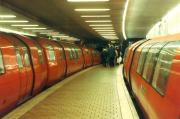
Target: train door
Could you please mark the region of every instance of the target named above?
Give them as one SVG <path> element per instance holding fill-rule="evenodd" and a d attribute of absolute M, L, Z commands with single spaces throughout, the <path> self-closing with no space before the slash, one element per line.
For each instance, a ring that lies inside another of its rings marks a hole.
<path fill-rule="evenodd" d="M 26 84 L 26 95 L 27 97 L 31 95 L 31 91 L 33 83 L 33 76 L 32 67 L 30 63 L 30 56 L 28 55 L 30 55 L 28 51 L 27 47 L 24 46 L 23 48 L 24 50 L 22 54 L 21 54 L 23 61 L 23 65 L 25 69 L 26 81 L 27 81 Z"/>
<path fill-rule="evenodd" d="M 30 63 L 30 58 L 29 54 L 30 56 L 28 49 L 24 43 L 23 43 L 19 40 L 15 38 L 10 36 L 13 41 L 15 45 L 16 51 L 16 56 L 18 57 L 17 54 L 18 53 L 20 53 L 22 63 L 22 67 L 18 69 L 20 69 L 20 74 L 22 75 L 19 75 L 23 77 L 19 79 L 21 80 L 22 83 L 21 84 L 22 100 L 24 100 L 29 97 L 30 97 L 31 93 L 31 91 L 33 83 L 33 76 L 32 67 Z M 17 60 L 21 60 L 18 58 L 17 58 Z M 19 62 L 20 64 L 20 61 Z"/>
<path fill-rule="evenodd" d="M 20 103 L 24 100 L 30 96 L 32 85 L 32 79 L 33 81 L 32 72 L 32 68 L 30 64 L 29 64 L 30 62 L 29 55 L 27 51 L 27 47 L 23 44 L 17 39 L 10 34 L 3 34 L 5 38 L 7 38 L 8 41 L 12 43 L 15 49 L 17 64 L 19 71 L 20 87 L 19 103 Z"/>
<path fill-rule="evenodd" d="M 59 48 L 60 57 L 59 61 L 60 59 L 60 64 L 61 68 L 62 76 L 65 76 L 66 70 L 66 61 L 64 60 L 66 60 L 64 51 L 61 45 L 59 43 L 58 46 L 59 44 L 58 50 Z"/>
<path fill-rule="evenodd" d="M 15 46 L 16 57 L 17 63 L 19 69 L 19 73 L 20 85 L 20 95 L 19 98 L 21 103 L 24 99 L 25 96 L 26 98 L 26 90 L 27 84 L 28 80 L 27 82 L 28 78 L 27 80 L 26 70 L 24 66 L 23 65 L 23 57 L 22 59 L 20 48 L 17 46 Z"/>

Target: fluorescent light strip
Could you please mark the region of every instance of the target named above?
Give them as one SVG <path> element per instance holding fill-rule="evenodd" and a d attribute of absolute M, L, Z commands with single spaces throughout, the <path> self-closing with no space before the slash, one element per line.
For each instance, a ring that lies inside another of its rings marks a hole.
<path fill-rule="evenodd" d="M 108 23 L 113 21 L 109 20 L 90 20 L 88 21 L 84 21 L 87 22 L 97 22 L 101 23 L 108 22 Z"/>
<path fill-rule="evenodd" d="M 75 11 L 80 11 L 87 12 L 91 12 L 104 11 L 110 11 L 110 9 L 75 9 Z"/>
<path fill-rule="evenodd" d="M 58 35 L 60 33 L 58 32 L 42 32 L 39 34 L 43 34 L 52 35 Z"/>
<path fill-rule="evenodd" d="M 117 36 L 103 36 L 101 37 L 108 38 L 117 38 Z"/>
<path fill-rule="evenodd" d="M 115 31 L 113 30 L 94 30 L 97 31 Z"/>
<path fill-rule="evenodd" d="M 31 30 L 32 29 L 48 29 L 46 28 L 21 28 L 24 29 L 30 30 L 29 29 Z"/>
<path fill-rule="evenodd" d="M 0 20 L 0 23 L 18 23 L 23 22 L 21 23 L 28 22 L 30 21 L 23 20 Z"/>
<path fill-rule="evenodd" d="M 53 36 L 51 37 L 60 38 L 58 37 L 62 38 L 61 37 L 63 38 L 70 37 L 68 36 Z"/>
<path fill-rule="evenodd" d="M 127 39 L 125 28 L 126 15 L 127 13 L 128 8 L 129 0 L 127 0 L 125 6 L 124 13 L 123 14 L 122 27 L 122 33 L 125 40 Z"/>
<path fill-rule="evenodd" d="M 96 27 L 91 29 L 103 29 L 101 30 L 110 29 L 115 29 L 112 27 Z"/>
<path fill-rule="evenodd" d="M 97 32 L 100 34 L 115 34 L 115 32 Z"/>
<path fill-rule="evenodd" d="M 16 24 L 14 25 L 10 25 L 13 26 L 40 26 L 38 25 L 32 25 L 20 24 Z"/>
<path fill-rule="evenodd" d="M 81 17 L 89 18 L 93 17 L 91 18 L 98 17 L 110 17 L 110 15 L 82 15 Z"/>
<path fill-rule="evenodd" d="M 120 39 L 117 37 L 105 37 L 103 38 L 112 39 Z"/>
<path fill-rule="evenodd" d="M 108 2 L 110 0 L 66 0 L 69 2 Z"/>
<path fill-rule="evenodd" d="M 1 28 L 0 26 L 0 31 L 9 33 L 13 33 L 23 35 L 31 36 L 35 36 L 37 35 L 33 34 L 22 32 L 9 29 L 5 28 Z"/>
<path fill-rule="evenodd" d="M 0 18 L 15 18 L 17 16 L 13 15 L 0 15 Z"/>
<path fill-rule="evenodd" d="M 34 32 L 42 32 L 40 33 L 44 32 L 43 33 L 47 32 L 45 33 L 55 32 L 53 30 L 41 29 L 35 29 L 31 31 Z"/>
<path fill-rule="evenodd" d="M 112 24 L 91 24 L 88 26 L 112 26 Z"/>

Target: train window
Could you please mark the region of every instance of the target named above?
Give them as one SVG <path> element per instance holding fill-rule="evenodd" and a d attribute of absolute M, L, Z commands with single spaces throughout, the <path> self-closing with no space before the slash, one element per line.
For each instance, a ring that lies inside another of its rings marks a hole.
<path fill-rule="evenodd" d="M 167 44 L 165 43 L 158 43 L 154 45 L 149 49 L 149 50 L 147 54 L 147 56 L 144 66 L 143 74 L 143 78 L 148 82 L 151 82 L 154 71 L 155 66 L 157 61 L 157 58 L 161 48 L 163 47 L 163 45 Z"/>
<path fill-rule="evenodd" d="M 37 49 L 38 47 L 38 52 L 39 62 L 40 64 L 44 64 L 43 49 L 42 51 L 42 48 L 38 45 L 40 44 L 36 44 Z"/>
<path fill-rule="evenodd" d="M 72 50 L 74 60 L 75 58 L 76 60 L 78 56 L 77 55 L 75 48 L 70 49 Z"/>
<path fill-rule="evenodd" d="M 25 50 L 24 56 L 25 64 L 26 66 L 30 66 L 30 60 L 27 48 L 25 47 L 24 46 Z"/>
<path fill-rule="evenodd" d="M 62 48 L 59 48 L 60 54 L 62 60 L 65 59 L 65 55 Z"/>
<path fill-rule="evenodd" d="M 71 49 L 69 48 L 68 48 L 70 59 L 73 59 L 74 55 L 73 57 L 73 53 Z"/>
<path fill-rule="evenodd" d="M 0 74 L 6 73 L 5 72 L 3 60 L 2 53 L 0 49 Z"/>
<path fill-rule="evenodd" d="M 80 56 L 78 49 L 76 47 L 75 51 L 77 58 L 78 60 Z"/>
<path fill-rule="evenodd" d="M 18 65 L 19 68 L 23 68 L 22 57 L 21 57 L 19 48 L 15 46 L 16 56 L 17 61 Z"/>
<path fill-rule="evenodd" d="M 19 44 L 23 47 L 24 51 L 23 57 L 24 59 L 24 65 L 26 66 L 30 66 L 30 59 L 27 47 L 26 46 L 23 42 L 20 41 Z"/>
<path fill-rule="evenodd" d="M 48 48 L 48 52 L 49 60 L 51 61 L 55 61 L 56 57 L 55 59 L 55 52 L 52 46 L 50 45 L 48 45 L 47 48 Z"/>
<path fill-rule="evenodd" d="M 168 44 L 161 50 L 161 51 L 157 60 L 157 64 L 156 65 L 154 74 L 153 78 L 152 85 L 161 95 L 164 95 L 165 90 L 167 85 L 168 77 L 170 72 L 172 61 L 175 55 L 176 51 L 176 50 L 179 46 L 176 45 L 180 45 L 180 42 L 172 42 Z"/>
<path fill-rule="evenodd" d="M 138 72 L 141 76 L 142 74 L 142 73 L 145 61 L 147 54 L 148 51 L 152 45 L 153 44 L 149 45 L 146 45 L 146 46 L 142 48 L 140 55 L 139 61 L 138 61 L 137 74 Z"/>

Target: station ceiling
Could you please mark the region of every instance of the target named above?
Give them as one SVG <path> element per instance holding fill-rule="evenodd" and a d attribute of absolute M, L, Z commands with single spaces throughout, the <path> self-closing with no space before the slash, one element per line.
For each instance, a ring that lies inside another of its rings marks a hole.
<path fill-rule="evenodd" d="M 110 41 L 111 39 L 118 40 L 123 40 L 122 29 L 122 18 L 125 6 L 126 0 L 112 0 L 105 2 L 67 2 L 67 0 L 0 0 L 2 5 L 4 5 L 32 19 L 42 23 L 51 27 L 59 31 L 78 38 L 85 40 L 95 40 L 93 41 L 108 40 L 102 36 L 101 31 L 96 31 L 92 25 L 111 24 L 113 28 L 110 28 L 110 32 L 115 35 L 113 38 L 108 38 Z M 178 4 L 180 0 L 163 0 L 165 1 L 159 0 L 129 0 L 129 5 L 127 10 L 127 14 L 125 24 L 125 28 L 126 34 L 128 38 L 142 38 L 146 36 L 146 34 L 151 27 L 164 16 L 167 12 Z M 83 9 L 81 8 L 96 9 L 110 9 L 106 11 L 86 12 L 75 11 L 75 9 Z M 94 15 L 106 15 L 106 17 L 81 17 L 85 15 L 85 16 Z M 89 21 L 93 21 L 95 20 L 105 20 L 108 22 L 87 22 Z M 106 35 L 107 33 L 103 33 Z"/>

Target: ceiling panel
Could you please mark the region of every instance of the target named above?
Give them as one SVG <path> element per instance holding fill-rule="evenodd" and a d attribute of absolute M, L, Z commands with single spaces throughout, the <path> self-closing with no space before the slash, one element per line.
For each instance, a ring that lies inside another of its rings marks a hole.
<path fill-rule="evenodd" d="M 88 40 L 106 40 L 102 37 L 88 25 L 90 24 L 85 22 L 86 18 L 79 17 L 82 15 L 100 15 L 107 14 L 111 15 L 111 17 L 106 19 L 108 19 L 112 20 L 113 25 L 118 36 L 121 38 L 121 17 L 123 12 L 122 12 L 125 0 L 111 0 L 108 2 L 102 2 L 92 3 L 94 2 L 88 3 L 72 3 L 68 2 L 65 0 L 45 0 L 47 1 L 41 0 L 3 0 L 2 4 L 8 6 L 12 9 L 25 15 L 32 17 L 37 20 L 56 29 L 73 36 L 81 39 Z M 105 12 L 77 12 L 73 10 L 77 8 L 108 8 L 112 10 Z M 106 18 L 88 18 L 88 20 L 101 20 Z M 100 24 L 102 23 L 98 23 L 96 24 Z"/>
<path fill-rule="evenodd" d="M 127 14 L 126 21 L 126 29 L 127 37 L 130 38 L 141 38 L 145 37 L 147 33 L 154 24 L 161 20 L 161 19 L 165 14 L 179 3 L 179 0 L 142 0 L 130 0 Z"/>

